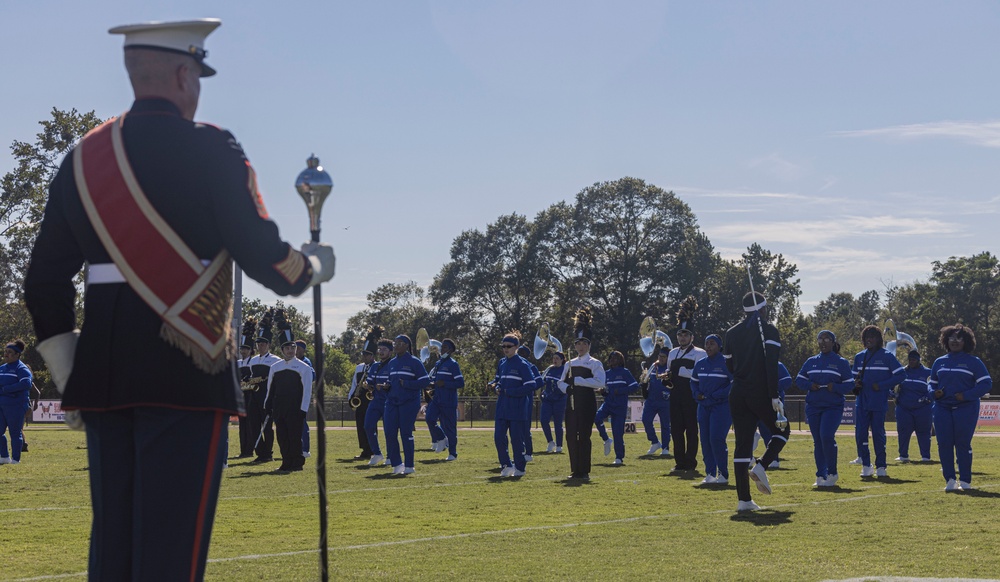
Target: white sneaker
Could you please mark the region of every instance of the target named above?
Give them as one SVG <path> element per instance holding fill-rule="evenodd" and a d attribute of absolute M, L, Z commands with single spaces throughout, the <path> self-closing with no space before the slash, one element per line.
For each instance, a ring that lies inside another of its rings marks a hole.
<path fill-rule="evenodd" d="M 448 437 L 446 437 L 441 441 L 439 441 L 439 448 L 438 452 L 443 452 L 448 449 L 450 443 Z"/>
<path fill-rule="evenodd" d="M 617 458 L 616 458 L 612 464 L 612 465 L 616 466 L 620 466 L 623 465 L 623 459 Z"/>
<path fill-rule="evenodd" d="M 751 501 L 739 501 L 738 503 L 737 512 L 758 511 L 761 509 L 754 501 L 750 500 Z"/>
<path fill-rule="evenodd" d="M 780 463 L 777 459 L 769 464 L 768 469 L 776 469 L 780 468 Z"/>
<path fill-rule="evenodd" d="M 450 455 L 444 460 L 449 461 L 453 461 L 457 459 L 458 458 L 454 455 Z"/>
<path fill-rule="evenodd" d="M 827 479 L 824 477 L 817 477 L 815 483 L 814 481 L 813 487 L 825 487 L 829 486 L 828 483 Z"/>
<path fill-rule="evenodd" d="M 500 474 L 501 477 L 510 477 L 514 475 L 515 469 L 513 466 L 508 466 L 503 468 Z"/>
<path fill-rule="evenodd" d="M 849 462 L 849 464 L 862 464 L 862 461 L 860 457 L 857 457 L 857 458 Z"/>
<path fill-rule="evenodd" d="M 757 432 L 755 432 L 754 435 L 753 441 L 752 452 L 756 450 L 761 440 L 761 435 Z"/>
<path fill-rule="evenodd" d="M 8 457 L 0 457 L 0 465 L 7 464 L 13 464 L 12 458 Z"/>
<path fill-rule="evenodd" d="M 959 485 L 963 491 L 967 491 L 975 489 L 974 488 L 971 484 L 963 481 L 959 481 Z"/>
<path fill-rule="evenodd" d="M 391 466 L 391 461 L 387 458 L 386 458 L 383 464 L 385 466 Z"/>
<path fill-rule="evenodd" d="M 839 478 L 839 474 L 834 474 L 826 476 L 826 487 L 834 487 Z"/>
<path fill-rule="evenodd" d="M 311 457 L 311 453 L 308 451 L 304 451 L 303 453 L 303 457 L 305 458 L 309 458 Z"/>
<path fill-rule="evenodd" d="M 605 440 L 604 443 L 604 455 L 606 456 L 610 455 L 611 452 L 613 447 L 613 439 L 608 438 L 610 439 Z"/>
<path fill-rule="evenodd" d="M 716 477 L 712 475 L 707 475 L 701 482 L 702 485 L 712 484 L 716 484 L 717 482 Z"/>
<path fill-rule="evenodd" d="M 392 474 L 396 475 L 400 475 L 404 474 L 405 468 L 405 467 L 402 463 L 398 465 L 393 467 L 393 469 Z"/>
<path fill-rule="evenodd" d="M 862 469 L 860 476 L 864 478 L 871 477 L 874 475 L 874 471 L 873 467 L 869 466 L 863 466 Z"/>
<path fill-rule="evenodd" d="M 719 475 L 716 478 L 715 484 L 728 484 L 728 480 L 725 476 Z"/>
<path fill-rule="evenodd" d="M 524 458 L 525 462 L 529 462 L 533 461 L 533 456 L 531 455 L 525 455 Z"/>
<path fill-rule="evenodd" d="M 922 463 L 923 462 L 931 462 L 932 459 L 928 457 L 924 457 L 920 459 Z"/>
<path fill-rule="evenodd" d="M 563 451 L 563 447 L 557 446 L 555 450 L 556 453 L 562 453 Z"/>
<path fill-rule="evenodd" d="M 439 449 L 440 441 L 433 441 L 432 444 L 431 451 L 436 452 L 440 452 L 440 447 Z"/>
<path fill-rule="evenodd" d="M 750 471 L 749 474 L 750 478 L 754 481 L 759 491 L 765 494 L 771 495 L 772 491 L 765 469 L 761 463 L 757 462 Z"/>
<path fill-rule="evenodd" d="M 377 454 L 373 455 L 368 463 L 369 466 L 376 466 L 382 464 L 385 459 L 382 454 Z"/>
<path fill-rule="evenodd" d="M 962 490 L 958 483 L 955 479 L 948 480 L 944 491 L 949 492 L 958 491 Z"/>
<path fill-rule="evenodd" d="M 10 463 L 11 464 L 20 464 L 20 461 L 18 460 L 14 460 L 12 459 Z"/>
<path fill-rule="evenodd" d="M 521 477 L 525 476 L 526 472 L 524 471 L 518 470 L 515 468 L 511 475 L 513 477 Z"/>
<path fill-rule="evenodd" d="M 555 442 L 551 441 L 547 443 L 547 446 L 546 453 L 550 453 L 550 454 L 554 452 L 556 448 Z"/>
<path fill-rule="evenodd" d="M 895 459 L 898 463 L 904 464 L 909 463 L 909 458 L 907 457 L 900 456 Z"/>
<path fill-rule="evenodd" d="M 403 473 L 404 474 L 411 474 L 415 473 L 415 468 L 413 467 L 405 467 Z"/>
<path fill-rule="evenodd" d="M 888 476 L 886 467 L 878 467 L 876 470 L 876 477 L 881 478 L 887 478 Z"/>
<path fill-rule="evenodd" d="M 663 448 L 661 451 L 660 456 L 663 457 L 669 457 L 670 455 L 670 453 L 668 449 L 667 448 Z"/>
<path fill-rule="evenodd" d="M 661 443 L 657 442 L 656 443 L 652 443 L 649 449 L 646 454 L 648 455 L 652 455 L 656 453 L 658 451 L 662 449 Z"/>

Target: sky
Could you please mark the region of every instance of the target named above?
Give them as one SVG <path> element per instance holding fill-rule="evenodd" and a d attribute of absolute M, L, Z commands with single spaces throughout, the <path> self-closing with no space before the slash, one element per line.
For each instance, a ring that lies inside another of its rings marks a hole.
<path fill-rule="evenodd" d="M 595 183 L 631 176 L 674 192 L 692 208 L 700 226 L 723 258 L 736 258 L 754 241 L 798 265 L 804 312 L 834 292 L 858 293 L 928 279 L 933 261 L 998 249 L 1000 121 L 1000 2 L 596 2 L 588 1 L 230 2 L 175 0 L 69 2 L 0 0 L 0 112 L 0 144 L 31 140 L 53 107 L 114 116 L 130 108 L 132 97 L 121 59 L 122 38 L 105 33 L 113 25 L 214 16 L 224 23 L 205 43 L 217 76 L 203 80 L 197 119 L 227 128 L 238 137 L 254 166 L 268 210 L 285 238 L 298 244 L 309 238 L 307 213 L 292 185 L 310 153 L 317 155 L 336 183 L 322 215 L 322 239 L 336 248 L 337 276 L 323 287 L 323 334 L 340 334 L 348 317 L 365 307 L 367 293 L 384 283 L 414 281 L 426 288 L 449 258 L 451 242 L 464 230 L 482 229 L 505 213 L 533 215 Z M 248 279 L 243 294 L 270 302 L 277 297 Z M 0 154 L 0 174 L 12 170 L 14 162 L 7 148 Z M 312 293 L 289 301 L 311 314 Z"/>

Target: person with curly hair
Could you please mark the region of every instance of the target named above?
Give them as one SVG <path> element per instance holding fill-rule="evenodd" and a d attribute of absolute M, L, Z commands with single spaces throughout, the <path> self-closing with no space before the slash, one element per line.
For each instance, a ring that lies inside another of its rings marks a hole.
<path fill-rule="evenodd" d="M 972 354 L 977 344 L 973 330 L 959 323 L 942 328 L 939 337 L 940 344 L 948 352 L 933 363 L 928 384 L 934 390 L 933 395 L 935 399 L 933 418 L 943 476 L 946 481 L 945 491 L 972 490 L 972 440 L 978 421 L 981 398 L 992 389 L 992 379 L 982 360 Z M 958 464 L 958 481 L 956 482 L 955 460 Z"/>
<path fill-rule="evenodd" d="M 19 338 L 7 343 L 3 351 L 3 363 L 0 367 L 0 464 L 19 464 L 22 451 L 24 447 L 23 428 L 25 413 L 29 406 L 33 377 L 31 370 L 20 359 L 26 345 Z M 9 430 L 11 450 L 8 454 L 6 434 Z"/>

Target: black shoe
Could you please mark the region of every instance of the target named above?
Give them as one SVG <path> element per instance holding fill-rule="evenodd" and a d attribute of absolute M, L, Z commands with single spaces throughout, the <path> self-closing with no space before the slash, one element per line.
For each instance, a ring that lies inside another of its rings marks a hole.
<path fill-rule="evenodd" d="M 273 457 L 258 457 L 253 460 L 249 462 L 252 464 L 260 464 L 264 463 L 271 462 L 273 461 Z"/>
<path fill-rule="evenodd" d="M 293 472 L 299 471 L 303 471 L 304 470 L 303 466 L 295 466 L 297 467 L 292 467 L 288 469 L 288 471 Z"/>
<path fill-rule="evenodd" d="M 362 453 L 354 457 L 354 460 L 370 460 L 372 454 L 373 453 L 370 452 L 366 453 Z"/>
<path fill-rule="evenodd" d="M 22 452 L 27 452 L 28 450 L 28 444 L 27 442 L 23 442 L 22 445 Z"/>

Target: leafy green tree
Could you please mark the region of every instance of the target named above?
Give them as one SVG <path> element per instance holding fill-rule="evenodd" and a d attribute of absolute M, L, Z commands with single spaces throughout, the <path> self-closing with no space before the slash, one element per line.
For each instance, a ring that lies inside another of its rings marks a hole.
<path fill-rule="evenodd" d="M 53 108 L 51 118 L 39 122 L 42 128 L 32 143 L 14 140 L 10 150 L 17 166 L 0 179 L 0 305 L 0 339 L 21 338 L 28 346 L 22 360 L 33 369 L 36 384 L 41 389 L 44 397 L 55 397 L 57 392 L 50 380 L 41 358 L 33 349 L 36 342 L 33 327 L 22 297 L 23 279 L 48 197 L 48 186 L 58 169 L 60 161 L 85 133 L 101 123 L 93 111 L 81 114 L 74 109 L 68 112 Z M 77 317 L 82 319 L 82 297 L 77 295 Z M 78 282 L 82 288 L 82 277 Z"/>

